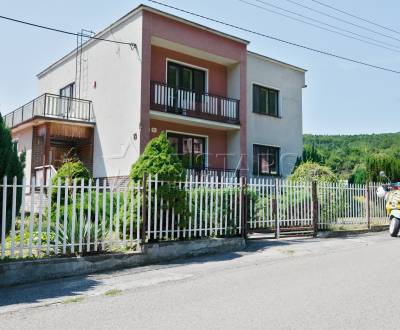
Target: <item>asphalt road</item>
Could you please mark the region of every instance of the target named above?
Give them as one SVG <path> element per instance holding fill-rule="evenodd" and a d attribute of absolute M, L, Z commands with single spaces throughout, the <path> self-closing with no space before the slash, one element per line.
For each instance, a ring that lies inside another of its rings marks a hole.
<path fill-rule="evenodd" d="M 350 238 L 284 240 L 279 242 L 257 241 L 251 243 L 246 251 L 186 260 L 176 263 L 120 271 L 112 273 L 60 280 L 0 290 L 0 329 L 235 329 L 399 329 L 400 288 L 398 284 L 400 277 L 400 238 L 392 239 L 386 232 Z"/>

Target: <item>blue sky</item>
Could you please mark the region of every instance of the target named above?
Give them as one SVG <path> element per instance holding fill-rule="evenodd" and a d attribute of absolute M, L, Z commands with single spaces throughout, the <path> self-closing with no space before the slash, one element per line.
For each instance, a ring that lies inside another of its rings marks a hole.
<path fill-rule="evenodd" d="M 2 0 L 0 4 L 0 15 L 13 17 L 76 32 L 83 28 L 95 31 L 99 31 L 141 3 L 147 4 L 251 41 L 249 49 L 266 55 L 308 69 L 306 79 L 308 87 L 303 93 L 303 125 L 305 133 L 328 134 L 345 134 L 395 132 L 400 131 L 399 125 L 400 119 L 400 75 L 375 70 L 315 54 L 270 40 L 160 7 L 146 1 L 124 0 L 113 1 L 109 0 Z M 400 70 L 400 53 L 379 48 L 323 31 L 247 5 L 236 0 L 205 0 L 201 1 L 169 0 L 160 0 L 166 3 L 278 37 L 345 56 Z M 76 41 L 74 37 L 40 30 L 0 20 L 0 33 L 2 44 L 0 55 L 0 111 L 5 114 L 37 96 L 36 85 L 36 74 L 75 47 Z M 400 3 L 395 0 L 320 0 L 326 3 L 399 30 L 398 17 L 400 10 Z M 311 12 L 296 6 L 285 0 L 264 0 L 271 3 L 347 29 L 400 46 L 400 41 L 379 36 Z M 296 0 L 304 4 L 336 15 L 340 15 L 318 5 L 310 0 Z M 370 28 L 400 39 L 400 34 L 391 33 L 370 25 L 365 25 Z M 340 16 L 345 19 L 352 19 L 345 16 Z M 358 24 L 363 22 L 351 20 Z"/>

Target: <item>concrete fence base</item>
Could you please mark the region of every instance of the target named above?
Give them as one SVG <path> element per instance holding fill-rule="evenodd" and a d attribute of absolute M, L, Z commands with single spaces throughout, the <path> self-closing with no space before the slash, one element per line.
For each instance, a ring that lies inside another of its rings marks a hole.
<path fill-rule="evenodd" d="M 109 271 L 124 268 L 140 266 L 187 257 L 225 252 L 239 251 L 245 248 L 245 240 L 242 238 L 216 238 L 214 239 L 202 239 L 189 241 L 169 242 L 146 244 L 141 252 L 136 252 L 116 254 L 109 254 L 80 257 L 68 257 L 58 258 L 58 257 L 26 261 L 0 262 L 0 287 L 3 287 L 71 276 L 84 275 L 102 271 Z"/>

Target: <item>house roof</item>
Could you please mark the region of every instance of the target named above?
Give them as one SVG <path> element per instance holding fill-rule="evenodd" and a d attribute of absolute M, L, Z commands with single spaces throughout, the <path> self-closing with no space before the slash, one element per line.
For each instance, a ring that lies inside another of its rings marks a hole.
<path fill-rule="evenodd" d="M 152 7 L 141 4 L 119 19 L 95 35 L 96 38 L 102 38 L 106 34 L 118 26 L 122 24 L 127 20 L 142 11 L 146 11 L 154 13 L 162 16 L 167 17 L 173 20 L 181 22 L 209 32 L 215 34 L 228 38 L 237 42 L 245 44 L 249 44 L 250 42 L 244 39 L 239 38 L 211 28 L 183 18 L 177 16 L 157 9 Z M 63 57 L 48 67 L 37 74 L 38 78 L 42 77 L 55 67 L 62 63 L 70 57 L 76 54 L 76 48 L 68 53 Z M 83 48 L 94 42 L 99 41 L 94 39 L 90 39 L 83 44 Z"/>
<path fill-rule="evenodd" d="M 283 66 L 287 67 L 294 70 L 299 71 L 303 73 L 307 72 L 307 70 L 303 68 L 284 62 L 278 60 L 255 52 L 249 51 L 247 51 L 248 54 L 259 58 L 263 60 L 269 61 L 277 64 Z"/>

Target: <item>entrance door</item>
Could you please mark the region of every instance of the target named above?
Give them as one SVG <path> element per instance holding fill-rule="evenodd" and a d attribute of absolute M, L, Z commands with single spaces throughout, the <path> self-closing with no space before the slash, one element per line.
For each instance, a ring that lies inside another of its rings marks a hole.
<path fill-rule="evenodd" d="M 196 169 L 200 170 L 205 168 L 205 164 L 206 140 L 204 137 L 199 137 L 172 133 L 168 133 L 167 136 L 170 143 L 172 147 L 176 153 L 182 161 L 185 168 L 190 169 Z"/>

